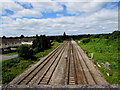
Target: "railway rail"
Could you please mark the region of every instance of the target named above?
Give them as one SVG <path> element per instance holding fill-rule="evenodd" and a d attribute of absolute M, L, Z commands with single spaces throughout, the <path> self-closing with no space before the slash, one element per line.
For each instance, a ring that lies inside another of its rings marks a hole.
<path fill-rule="evenodd" d="M 11 85 L 76 85 L 81 84 L 83 85 L 88 84 L 92 85 L 99 84 L 108 84 L 107 82 L 102 75 L 98 69 L 93 66 L 94 64 L 87 56 L 82 49 L 78 46 L 74 40 L 69 40 L 67 41 L 66 41 L 57 48 L 54 50 L 52 52 L 42 59 L 36 64 L 32 67 L 14 79 L 8 84 Z"/>

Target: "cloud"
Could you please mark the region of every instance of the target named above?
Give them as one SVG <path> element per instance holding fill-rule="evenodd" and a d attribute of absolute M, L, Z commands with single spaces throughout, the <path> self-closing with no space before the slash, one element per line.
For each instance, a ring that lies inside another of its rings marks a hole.
<path fill-rule="evenodd" d="M 113 31 L 118 28 L 117 23 L 118 23 L 117 18 L 118 12 L 113 10 L 106 10 L 104 9 L 99 12 L 97 12 L 89 16 L 89 15 L 86 17 L 80 17 L 72 16 L 56 18 L 40 19 L 17 19 L 16 21 L 12 21 L 8 19 L 9 20 L 9 24 L 5 24 L 2 26 L 6 29 L 3 30 L 3 34 L 5 35 L 7 34 L 8 36 L 8 31 L 10 35 L 16 34 L 17 35 L 15 36 L 23 34 L 26 35 L 34 35 L 39 34 L 56 35 L 60 35 L 64 33 L 62 32 L 66 32 L 68 34 L 72 34 L 95 33 L 108 33 Z M 9 32 L 10 30 L 13 32 Z"/>
<path fill-rule="evenodd" d="M 43 12 L 58 12 L 63 10 L 63 7 L 57 3 L 56 2 L 50 3 L 52 2 L 33 2 L 31 3 L 35 11 L 36 10 Z"/>
<path fill-rule="evenodd" d="M 106 2 L 80 2 L 82 3 L 74 2 L 67 2 L 69 3 L 65 3 L 65 4 L 67 8 L 67 12 L 69 13 L 76 14 L 80 14 L 84 12 L 84 13 L 88 13 L 96 11 L 100 9 L 101 9 L 102 6 L 106 4 Z"/>
<path fill-rule="evenodd" d="M 41 13 L 33 10 L 27 9 L 23 9 L 25 10 L 19 11 L 14 15 L 11 16 L 13 17 L 41 17 L 43 15 Z"/>
<path fill-rule="evenodd" d="M 26 16 L 31 17 L 41 17 L 42 15 L 42 13 L 58 12 L 59 12 L 63 10 L 63 8 L 59 3 L 53 2 L 54 3 L 46 2 L 30 2 L 32 3 L 24 2 L 15 2 L 11 0 L 8 0 L 11 2 L 2 2 L 0 3 L 0 7 L 2 12 L 0 14 L 6 15 L 6 10 L 5 12 L 6 9 L 10 10 L 14 12 L 14 15 L 9 15 L 7 16 L 16 17 L 28 17 Z"/>
<path fill-rule="evenodd" d="M 15 1 L 9 0 L 9 2 L 0 2 L 0 11 L 2 11 L 0 14 L 5 14 L 5 9 L 8 9 L 15 12 L 23 10 L 23 7 L 15 3 L 13 2 Z"/>
<path fill-rule="evenodd" d="M 72 2 L 68 3 L 61 3 L 39 2 L 41 3 L 32 2 L 31 4 L 33 8 L 29 9 L 26 9 L 21 6 L 22 5 L 17 4 L 17 6 L 16 5 L 15 3 L 9 4 L 10 6 L 15 4 L 15 7 L 7 7 L 3 9 L 9 9 L 15 12 L 14 15 L 4 16 L 2 16 L 2 26 L 3 30 L 2 31 L 3 35 L 10 36 L 19 36 L 22 34 L 27 36 L 39 34 L 54 35 L 62 35 L 64 31 L 65 32 L 68 34 L 82 34 L 87 33 L 85 34 L 94 33 L 108 33 L 118 29 L 118 13 L 117 9 L 110 9 L 104 8 L 102 7 L 108 3 L 101 2 L 99 3 L 97 2 L 91 3 L 76 3 Z M 41 17 L 43 16 L 43 12 L 47 14 L 47 13 L 52 12 L 50 13 L 55 12 L 57 16 L 60 16 L 57 18 L 52 18 L 49 16 L 48 18 L 36 19 L 36 17 Z M 67 12 L 71 14 L 77 14 L 73 16 L 64 16 L 64 13 L 56 13 L 58 12 L 62 12 L 65 8 L 61 5 L 65 5 L 66 7 L 65 13 L 66 12 Z M 33 18 L 22 18 L 24 17 L 35 17 Z M 16 18 L 16 20 L 15 21 L 14 17 L 22 17 L 20 18 Z M 18 7 L 18 10 L 15 8 Z M 26 2 L 25 4 L 27 4 Z M 109 5 L 111 5 L 110 3 Z"/>

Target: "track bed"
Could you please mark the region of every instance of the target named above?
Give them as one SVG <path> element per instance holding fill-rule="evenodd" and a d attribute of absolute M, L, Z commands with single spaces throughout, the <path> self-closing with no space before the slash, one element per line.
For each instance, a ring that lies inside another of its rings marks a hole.
<path fill-rule="evenodd" d="M 108 84 L 104 78 L 101 74 L 98 69 L 97 69 L 92 65 L 94 65 L 92 61 L 90 60 L 89 59 L 82 49 L 77 45 L 75 41 L 71 40 L 65 42 L 64 43 L 54 50 L 52 52 L 42 59 L 36 64 L 32 67 L 23 73 L 19 76 L 15 78 L 12 82 L 8 83 L 11 85 L 83 85 L 88 84 L 92 85 L 99 84 Z"/>

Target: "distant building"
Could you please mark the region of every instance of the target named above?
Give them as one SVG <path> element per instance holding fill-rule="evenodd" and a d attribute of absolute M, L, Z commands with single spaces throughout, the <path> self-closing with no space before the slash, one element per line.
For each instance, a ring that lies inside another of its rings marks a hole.
<path fill-rule="evenodd" d="M 35 38 L 24 38 L 20 39 L 20 38 L 15 39 L 13 38 L 14 39 L 7 38 L 5 39 L 0 39 L 0 52 L 1 50 L 3 54 L 5 52 L 15 51 L 19 46 L 23 44 L 27 44 L 32 45 L 33 41 Z"/>
<path fill-rule="evenodd" d="M 6 48 L 13 47 L 17 47 L 21 45 L 21 39 L 2 39 L 2 45 L 1 43 L 0 48 Z"/>
<path fill-rule="evenodd" d="M 21 44 L 25 44 L 32 45 L 33 44 L 33 40 L 36 38 L 23 38 L 21 42 Z"/>

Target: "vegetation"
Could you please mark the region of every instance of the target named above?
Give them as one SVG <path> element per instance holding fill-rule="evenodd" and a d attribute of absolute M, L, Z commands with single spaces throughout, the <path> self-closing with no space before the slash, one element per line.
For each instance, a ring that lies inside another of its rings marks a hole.
<path fill-rule="evenodd" d="M 29 59 L 33 57 L 33 52 L 31 48 L 29 47 L 31 46 L 25 45 L 21 45 L 17 50 L 19 57 L 21 57 L 25 59 Z"/>
<path fill-rule="evenodd" d="M 21 57 L 25 59 L 35 59 L 34 55 L 39 52 L 42 52 L 47 49 L 51 47 L 51 44 L 49 39 L 47 39 L 49 38 L 44 35 L 39 35 L 41 36 L 36 35 L 36 39 L 33 41 L 33 45 L 32 46 L 28 45 L 21 45 L 17 50 L 19 57 Z"/>
<path fill-rule="evenodd" d="M 66 39 L 66 36 L 65 31 L 63 36 L 57 36 L 53 38 L 54 37 L 48 37 L 44 35 L 39 35 L 41 36 L 36 35 L 36 39 L 33 41 L 33 45 L 32 46 L 26 45 L 21 45 L 17 50 L 17 52 L 19 56 L 18 58 L 10 59 L 11 60 L 2 61 L 1 60 L 0 65 L 2 68 L 2 72 L 0 72 L 0 75 L 2 75 L 2 82 L 3 84 L 7 84 L 17 76 L 27 69 L 33 64 L 37 63 L 37 61 L 41 58 L 45 56 L 58 46 L 62 43 L 59 43 Z M 21 34 L 20 38 L 24 38 L 23 34 L 22 36 Z M 59 41 L 57 42 L 53 42 L 54 40 Z M 17 38 L 19 37 L 14 37 Z M 5 38 L 4 36 L 3 38 Z M 1 81 L 1 77 L 0 79 Z M 51 39 L 52 38 L 54 39 Z M 51 40 L 53 41 L 50 41 Z"/>
<path fill-rule="evenodd" d="M 49 38 L 44 35 L 38 36 L 37 34 L 35 41 L 34 39 L 32 47 L 34 52 L 37 53 L 43 51 L 47 49 L 51 46 L 50 40 L 48 39 Z"/>
<path fill-rule="evenodd" d="M 8 60 L 2 61 L 2 82 L 3 84 L 7 84 L 18 75 L 22 73 L 24 71 L 29 67 L 30 67 L 31 64 L 34 64 L 35 61 L 31 60 L 26 60 L 22 58 L 18 57 L 19 58 L 16 58 Z M 0 73 L 1 75 L 1 71 Z"/>
<path fill-rule="evenodd" d="M 0 72 L 0 77 L 1 75 L 2 73 L 2 82 L 3 84 L 7 84 L 17 76 L 26 70 L 34 64 L 38 62 L 39 59 L 35 60 L 36 59 L 26 59 L 19 57 L 18 58 L 14 58 L 14 59 L 7 60 L 0 62 L 0 65 L 3 65 L 1 66 L 2 68 L 2 72 Z M 46 51 L 40 52 L 35 54 L 34 56 L 38 58 L 41 58 L 45 56 L 49 53 L 54 49 L 60 45 L 62 43 L 54 42 L 53 41 L 51 48 L 44 50 Z M 26 45 L 25 48 L 26 50 Z M 23 46 L 22 47 L 23 49 Z"/>
<path fill-rule="evenodd" d="M 63 36 L 63 40 L 66 40 L 67 38 L 67 36 L 65 32 L 64 32 Z"/>
<path fill-rule="evenodd" d="M 18 52 L 14 52 L 10 53 L 2 54 L 5 55 L 9 56 L 12 55 L 16 55 L 17 53 Z"/>
<path fill-rule="evenodd" d="M 58 46 L 62 43 L 54 42 L 51 44 L 54 46 L 51 46 L 51 49 L 48 49 L 43 52 L 40 52 L 34 55 L 35 57 L 40 58 L 46 56 L 48 54 Z"/>
<path fill-rule="evenodd" d="M 87 52 L 89 57 L 91 56 L 91 52 L 92 53 L 94 54 L 94 58 L 93 59 L 95 64 L 100 63 L 98 64 L 102 66 L 98 68 L 100 69 L 100 70 L 103 74 L 107 81 L 111 84 L 120 84 L 119 70 L 120 62 L 118 57 L 120 53 L 119 51 L 120 51 L 119 45 L 120 43 L 120 31 L 116 31 L 114 32 L 110 35 L 94 35 L 88 38 L 81 38 L 80 41 L 84 41 L 82 43 L 78 43 L 82 48 L 84 50 Z M 110 63 L 110 69 L 109 69 L 104 66 L 106 63 Z M 108 73 L 112 76 L 109 76 L 105 73 Z M 77 41 L 79 41 L 78 39 Z"/>
<path fill-rule="evenodd" d="M 59 36 L 57 36 L 56 35 L 55 40 L 60 43 L 61 42 L 63 41 L 63 37 Z"/>

